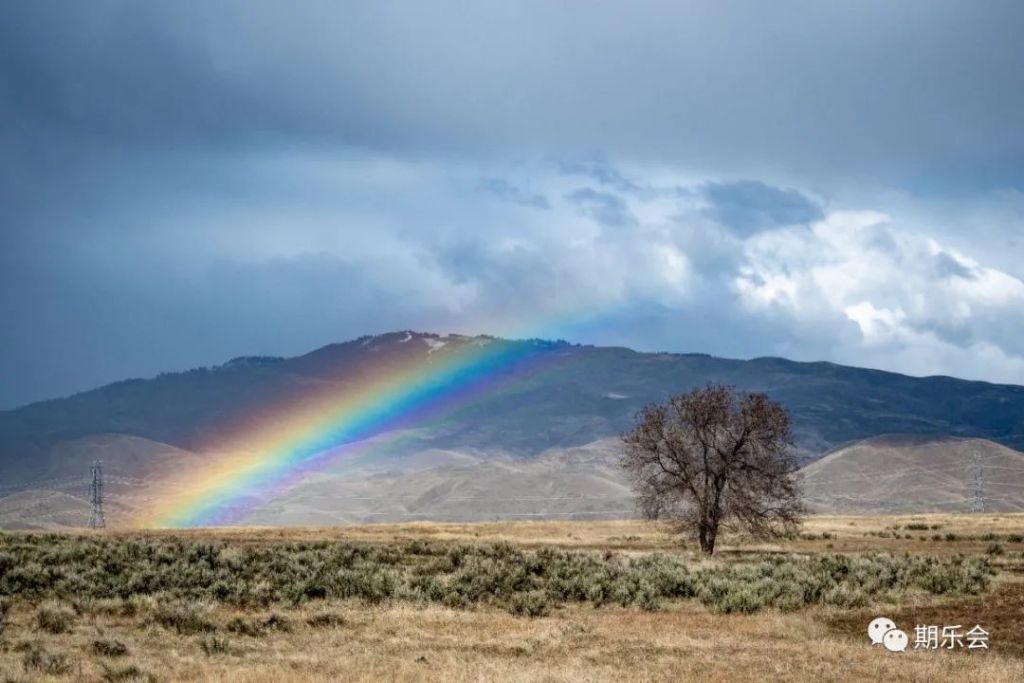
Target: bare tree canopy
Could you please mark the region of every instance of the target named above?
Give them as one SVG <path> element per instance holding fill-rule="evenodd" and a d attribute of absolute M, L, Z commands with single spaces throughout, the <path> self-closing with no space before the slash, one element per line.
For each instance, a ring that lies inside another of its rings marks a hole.
<path fill-rule="evenodd" d="M 621 436 L 626 449 L 620 463 L 631 474 L 640 509 L 650 519 L 670 519 L 695 536 L 704 552 L 712 554 L 719 531 L 732 525 L 762 538 L 792 530 L 798 523 L 804 511 L 800 499 L 790 417 L 786 409 L 759 393 L 740 393 L 730 387 L 711 385 L 683 395 L 672 396 L 665 405 L 649 405 L 638 412 L 633 428 Z"/>

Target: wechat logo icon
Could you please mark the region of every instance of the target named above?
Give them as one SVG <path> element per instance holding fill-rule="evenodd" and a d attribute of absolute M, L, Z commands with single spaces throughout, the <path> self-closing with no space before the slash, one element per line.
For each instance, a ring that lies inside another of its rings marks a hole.
<path fill-rule="evenodd" d="M 876 645 L 881 644 L 887 650 L 891 652 L 902 652 L 906 650 L 909 642 L 909 638 L 905 632 L 897 628 L 895 624 L 891 619 L 884 617 L 878 617 L 871 621 L 868 627 L 868 635 L 872 645 Z"/>

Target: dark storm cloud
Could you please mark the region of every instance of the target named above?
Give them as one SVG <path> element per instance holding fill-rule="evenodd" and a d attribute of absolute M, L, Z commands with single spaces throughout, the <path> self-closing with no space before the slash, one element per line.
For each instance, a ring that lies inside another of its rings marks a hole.
<path fill-rule="evenodd" d="M 558 165 L 562 172 L 568 175 L 581 175 L 596 181 L 602 185 L 623 193 L 638 193 L 645 189 L 632 180 L 623 175 L 615 166 L 606 159 L 600 160 L 588 160 L 562 161 Z"/>
<path fill-rule="evenodd" d="M 742 233 L 748 233 L 763 229 L 782 225 L 803 224 L 819 220 L 825 216 L 821 207 L 803 194 L 795 190 L 784 190 L 759 181 L 747 181 L 707 183 L 704 187 L 704 193 L 709 202 L 708 213 L 716 220 Z"/>
<path fill-rule="evenodd" d="M 10 404 L 56 396 L 93 387 L 102 382 L 220 363 L 237 355 L 269 354 L 290 355 L 303 353 L 326 343 L 417 325 L 428 329 L 444 318 L 444 309 L 416 296 L 414 291 L 394 292 L 361 265 L 319 255 L 272 259 L 261 263 L 212 262 L 193 273 L 180 272 L 168 264 L 157 268 L 151 261 L 134 265 L 124 262 L 87 265 L 65 255 L 52 254 L 43 273 L 38 269 L 6 270 L 0 282 L 11 293 L 3 297 L 0 313 L 5 321 L 15 321 L 0 327 L 0 375 L 7 380 L 0 385 L 0 401 Z"/>
<path fill-rule="evenodd" d="M 820 217 L 821 208 L 803 195 L 872 197 L 881 192 L 939 195 L 950 202 L 996 189 L 1021 188 L 1024 170 L 1024 54 L 1018 47 L 1024 7 L 1017 2 L 687 3 L 496 2 L 388 3 L 279 2 L 145 3 L 98 0 L 87 3 L 0 3 L 0 397 L 0 408 L 121 378 L 216 362 L 244 353 L 295 353 L 325 342 L 391 328 L 454 329 L 464 312 L 512 309 L 529 318 L 521 292 L 616 310 L 607 329 L 587 329 L 593 340 L 755 355 L 801 338 L 824 355 L 834 341 L 823 331 L 853 325 L 843 317 L 754 319 L 739 309 L 732 289 L 746 252 L 736 240 Z M 1016 289 L 940 251 L 932 271 L 986 291 L 992 328 L 960 321 L 964 340 L 1002 340 L 1011 322 L 999 307 Z M 691 203 L 705 193 L 710 213 L 686 212 L 678 244 L 663 241 L 668 227 L 647 225 L 651 203 Z M 996 222 L 983 222 L 991 243 L 1011 244 L 1020 227 L 1016 199 Z M 676 319 L 706 309 L 719 315 L 700 339 L 680 339 Z M 612 230 L 575 230 L 579 212 Z M 751 182 L 706 185 L 707 178 L 751 178 Z M 1008 270 L 1023 259 L 996 255 Z M 700 305 L 681 302 L 687 286 Z"/>
<path fill-rule="evenodd" d="M 619 196 L 614 193 L 596 190 L 592 188 L 581 188 L 565 194 L 565 199 L 578 207 L 582 213 L 602 225 L 609 227 L 623 227 L 635 224 L 636 220 L 625 201 Z"/>
<path fill-rule="evenodd" d="M 765 164 L 821 175 L 926 179 L 968 175 L 971 168 L 995 182 L 1021 179 L 1024 133 L 1016 123 L 1024 109 L 1024 59 L 1016 43 L 1024 6 L 1014 2 L 863 2 L 850 5 L 746 2 L 722 4 L 634 3 L 628 11 L 614 4 L 539 3 L 368 4 L 236 2 L 148 5 L 124 2 L 6 4 L 2 10 L 5 115 L 25 126 L 60 127 L 120 144 L 288 145 L 325 143 L 367 145 L 409 151 L 448 150 L 498 153 L 525 148 L 572 155 L 582 148 L 735 170 Z"/>
<path fill-rule="evenodd" d="M 501 178 L 489 178 L 481 183 L 481 187 L 486 191 L 506 201 L 520 205 L 540 209 L 550 209 L 550 204 L 545 196 L 538 194 L 531 194 Z"/>

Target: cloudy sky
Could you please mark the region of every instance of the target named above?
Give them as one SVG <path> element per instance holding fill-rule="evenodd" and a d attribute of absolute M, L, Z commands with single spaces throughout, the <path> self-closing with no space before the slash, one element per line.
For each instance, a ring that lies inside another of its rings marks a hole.
<path fill-rule="evenodd" d="M 1010 1 L 706 2 L 275 2 L 124 3 L 95 1 L 0 4 L 0 408 L 77 391 L 117 379 L 217 363 L 242 354 L 297 354 L 333 341 L 396 329 L 566 338 L 574 341 L 747 358 L 768 355 L 1024 384 L 1024 52 L 1019 46 L 1024 4 Z"/>

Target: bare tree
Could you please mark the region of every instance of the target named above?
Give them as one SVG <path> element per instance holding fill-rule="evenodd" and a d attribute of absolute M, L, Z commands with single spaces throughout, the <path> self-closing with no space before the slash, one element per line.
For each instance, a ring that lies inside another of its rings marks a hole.
<path fill-rule="evenodd" d="M 621 436 L 626 449 L 620 463 L 631 474 L 640 509 L 647 518 L 672 520 L 682 530 L 695 536 L 704 552 L 712 554 L 720 530 L 727 528 L 744 529 L 757 537 L 771 537 L 791 530 L 799 524 L 803 511 L 799 493 L 790 417 L 786 409 L 759 393 L 741 393 L 728 386 L 710 385 L 683 395 L 672 396 L 666 405 L 649 405 L 638 412 L 633 428 Z"/>

